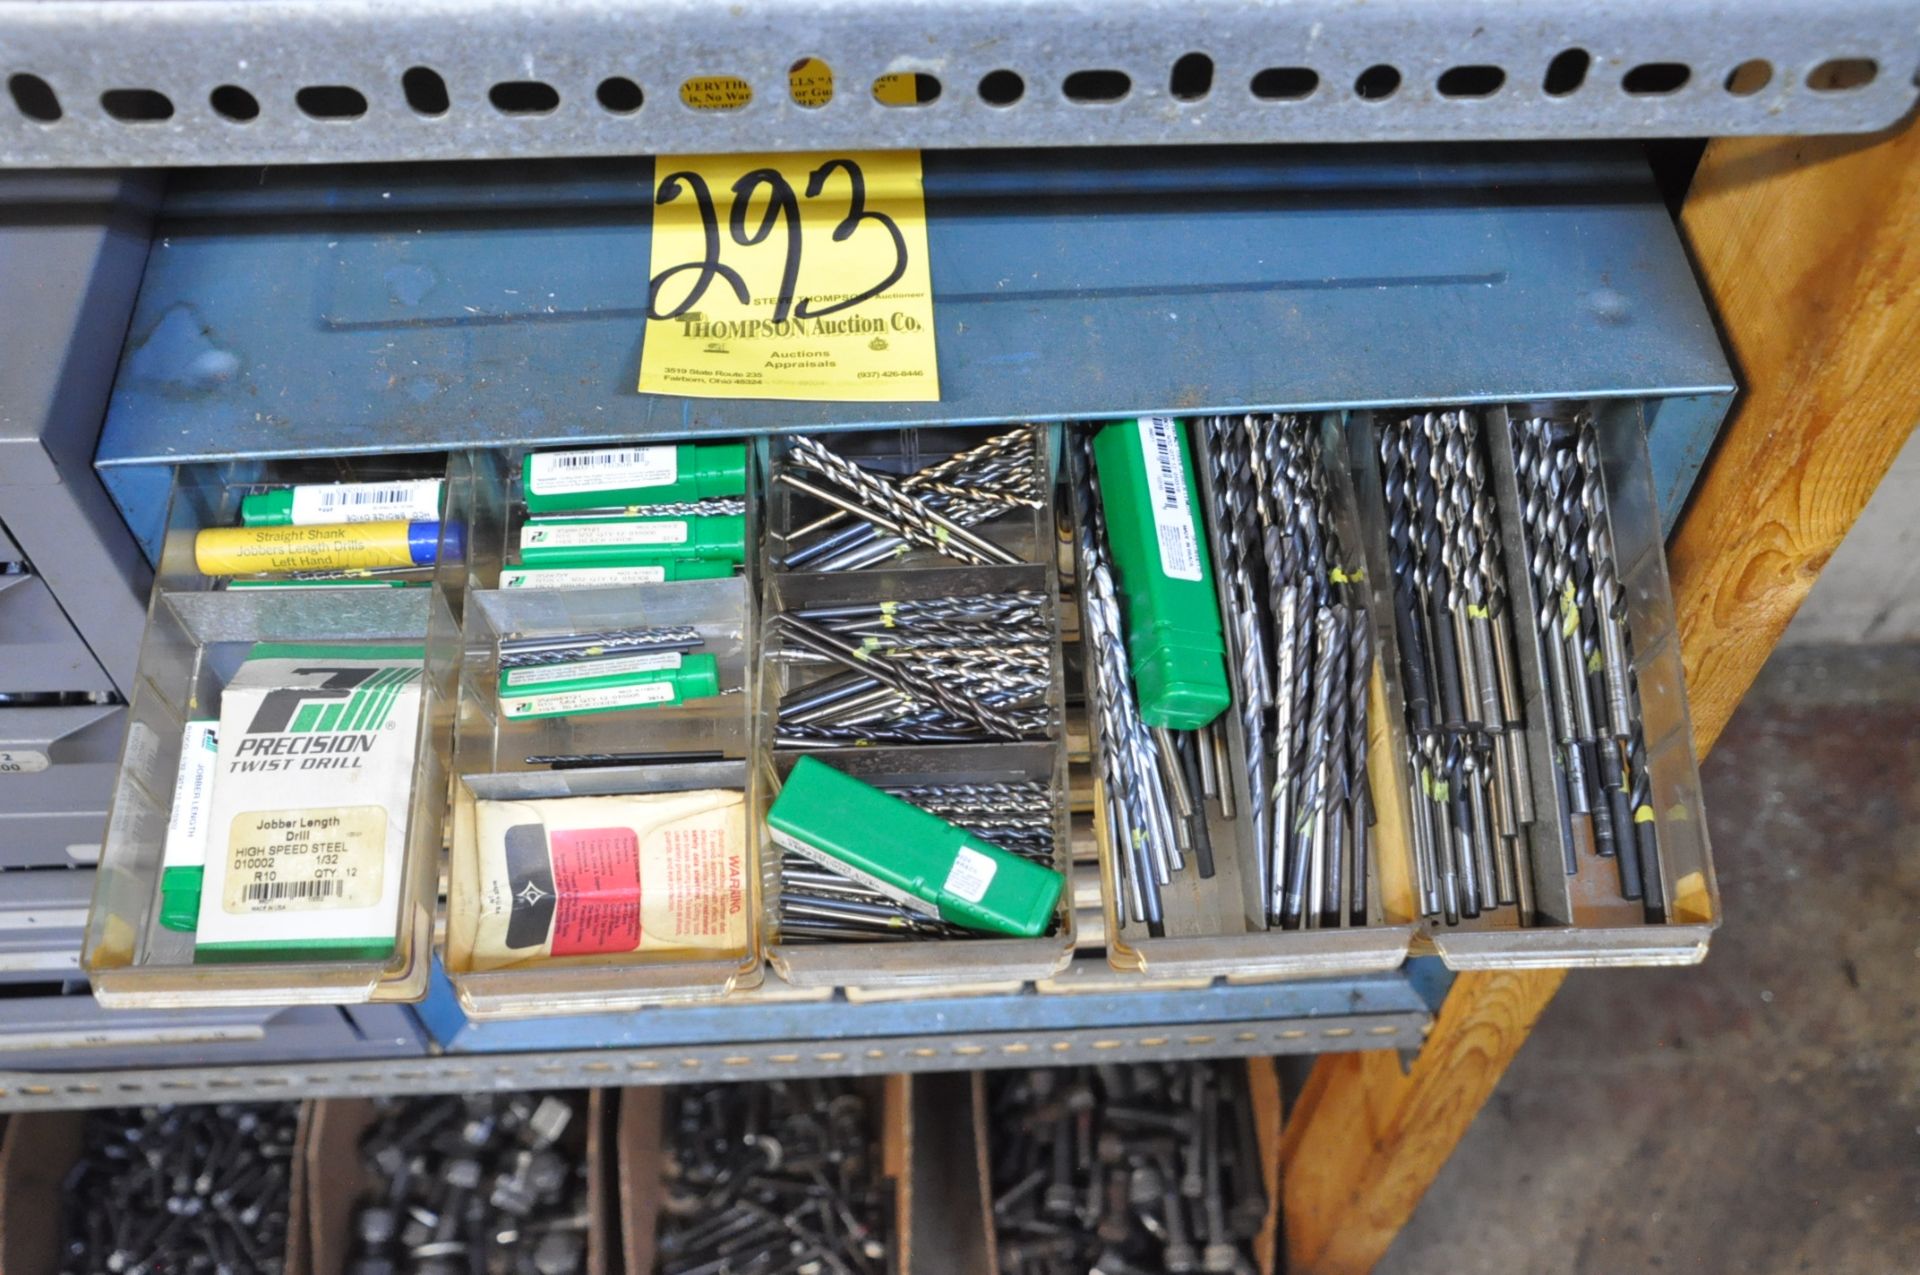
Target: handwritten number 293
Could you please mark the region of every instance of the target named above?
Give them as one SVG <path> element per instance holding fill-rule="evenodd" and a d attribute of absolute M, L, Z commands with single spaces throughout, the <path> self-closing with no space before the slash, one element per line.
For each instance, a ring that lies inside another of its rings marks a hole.
<path fill-rule="evenodd" d="M 819 198 L 836 172 L 845 174 L 849 187 L 848 209 L 831 234 L 833 242 L 847 242 L 865 221 L 876 223 L 889 234 L 895 252 L 892 266 L 877 283 L 839 301 L 816 306 L 812 298 L 794 298 L 803 250 L 803 220 L 799 198 L 781 172 L 768 168 L 751 170 L 734 183 L 728 234 L 738 246 L 751 247 L 767 241 L 781 222 L 785 227 L 785 249 L 780 284 L 771 319 L 774 323 L 824 317 L 857 305 L 885 292 L 903 276 L 909 260 L 904 236 L 890 215 L 867 208 L 864 174 L 854 159 L 832 158 L 810 173 L 804 197 Z M 709 186 L 698 173 L 677 170 L 660 182 L 655 204 L 666 205 L 690 193 L 700 220 L 704 247 L 702 259 L 678 264 L 661 271 L 650 282 L 648 317 L 661 320 L 676 318 L 696 307 L 716 278 L 723 279 L 742 305 L 751 304 L 752 298 L 740 273 L 723 263 L 718 213 Z M 694 278 L 685 298 L 671 310 L 661 311 L 660 294 L 671 279 L 689 271 Z M 755 225 L 749 226 L 749 207 L 764 186 L 768 199 Z"/>

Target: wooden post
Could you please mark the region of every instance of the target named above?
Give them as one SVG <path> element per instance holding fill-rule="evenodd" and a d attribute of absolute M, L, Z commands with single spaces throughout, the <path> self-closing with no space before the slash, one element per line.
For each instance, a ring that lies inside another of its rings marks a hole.
<path fill-rule="evenodd" d="M 1706 150 L 1681 219 L 1703 280 L 1718 309 L 1745 394 L 1718 442 L 1669 549 L 1696 747 L 1710 749 L 1820 570 L 1866 503 L 1920 415 L 1920 126 L 1877 138 L 1717 139 Z M 1390 1246 L 1565 976 L 1559 971 L 1468 972 L 1457 979 L 1417 1060 L 1403 1075 L 1395 1053 L 1331 1054 L 1316 1063 L 1282 1142 L 1284 1220 L 1289 1275 L 1345 1275 L 1369 1270 Z"/>

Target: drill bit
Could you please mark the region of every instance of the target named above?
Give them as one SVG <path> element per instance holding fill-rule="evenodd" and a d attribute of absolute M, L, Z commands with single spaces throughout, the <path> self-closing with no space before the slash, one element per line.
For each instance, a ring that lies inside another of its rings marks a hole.
<path fill-rule="evenodd" d="M 902 479 L 901 490 L 918 494 L 957 522 L 970 527 L 1018 504 L 1039 508 L 1047 496 L 1039 477 L 1044 467 L 1045 431 L 1038 426 L 1027 425 L 993 436 L 971 448 L 949 456 Z M 908 548 L 901 538 L 883 535 L 875 526 L 837 508 L 787 535 L 784 570 L 847 570 L 883 561 Z"/>
<path fill-rule="evenodd" d="M 1158 866 L 1165 862 L 1164 833 L 1149 795 L 1157 785 L 1158 769 L 1134 700 L 1116 591 L 1106 547 L 1105 530 L 1088 434 L 1079 430 L 1069 437 L 1066 452 L 1074 514 L 1073 540 L 1077 576 L 1081 589 L 1084 644 L 1089 656 L 1090 701 L 1098 724 L 1098 754 L 1108 815 L 1112 875 L 1126 894 L 1126 910 L 1136 924 L 1145 924 L 1154 938 L 1165 934 Z"/>
<path fill-rule="evenodd" d="M 665 627 L 623 629 L 581 634 L 521 636 L 511 635 L 503 637 L 498 644 L 498 664 L 503 669 L 553 664 L 612 655 L 659 651 L 691 650 L 703 645 L 705 640 L 694 626 L 669 626 Z"/>
<path fill-rule="evenodd" d="M 1018 564 L 1017 556 L 946 517 L 890 478 L 862 468 L 807 436 L 789 436 L 789 461 L 848 491 L 852 502 L 843 501 L 783 471 L 781 478 L 788 484 L 866 520 L 895 535 L 961 561 L 976 564 Z"/>
<path fill-rule="evenodd" d="M 1368 696 L 1371 667 L 1371 637 L 1366 611 L 1357 607 L 1350 610 L 1348 619 L 1347 692 L 1348 702 L 1347 737 L 1349 785 L 1348 840 L 1351 850 L 1351 897 L 1348 915 L 1352 925 L 1366 924 L 1368 906 L 1369 847 L 1373 820 L 1370 778 L 1368 772 Z"/>
<path fill-rule="evenodd" d="M 1236 700 L 1245 741 L 1251 835 L 1256 875 L 1256 893 L 1269 913 L 1277 879 L 1275 861 L 1267 848 L 1271 840 L 1271 760 L 1264 731 L 1265 711 L 1270 692 L 1258 604 L 1251 580 L 1249 530 L 1256 520 L 1244 478 L 1244 434 L 1223 418 L 1207 421 L 1205 450 L 1220 515 L 1214 522 L 1216 566 L 1228 588 L 1230 615 L 1224 625 L 1237 678 Z"/>
<path fill-rule="evenodd" d="M 1564 637 L 1566 613 L 1554 576 L 1554 542 L 1559 514 L 1547 488 L 1546 477 L 1552 465 L 1547 455 L 1547 422 L 1535 418 L 1515 423 L 1516 473 L 1529 549 L 1529 568 L 1538 598 L 1537 638 L 1545 672 L 1556 745 L 1555 784 L 1560 796 L 1559 807 L 1565 871 L 1569 877 L 1577 873 L 1572 821 L 1588 815 L 1588 787 L 1577 740 L 1578 728 L 1566 664 Z"/>

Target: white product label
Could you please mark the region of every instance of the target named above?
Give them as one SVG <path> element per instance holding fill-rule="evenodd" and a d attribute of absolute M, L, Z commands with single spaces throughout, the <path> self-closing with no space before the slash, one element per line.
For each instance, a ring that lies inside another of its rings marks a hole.
<path fill-rule="evenodd" d="M 540 453 L 527 458 L 528 489 L 535 495 L 614 491 L 670 485 L 678 480 L 676 445 Z"/>
<path fill-rule="evenodd" d="M 291 519 L 293 525 L 404 520 L 437 521 L 440 515 L 442 481 L 436 478 L 387 483 L 369 483 L 297 486 L 293 489 Z"/>
<path fill-rule="evenodd" d="M 35 773 L 46 770 L 50 765 L 50 755 L 43 751 L 28 749 L 0 749 L 0 775 L 10 774 Z"/>
<path fill-rule="evenodd" d="M 302 646 L 247 659 L 221 693 L 218 770 L 213 780 L 204 879 L 195 942 L 203 949 L 245 943 L 296 951 L 307 944 L 392 942 L 398 931 L 422 694 L 420 662 L 410 651 L 372 657 L 354 644 Z"/>
<path fill-rule="evenodd" d="M 912 911 L 932 917 L 940 915 L 937 906 L 840 860 L 801 839 L 769 826 L 768 833 L 775 843 L 855 882 L 865 885 Z"/>
<path fill-rule="evenodd" d="M 505 589 L 530 588 L 575 588 L 631 585 L 663 582 L 666 577 L 666 566 L 657 564 L 593 568 L 503 569 L 500 586 Z"/>
<path fill-rule="evenodd" d="M 213 721 L 189 721 L 183 733 L 180 762 L 163 853 L 163 867 L 202 867 L 205 862 L 213 782 L 218 760 L 217 723 Z"/>
<path fill-rule="evenodd" d="M 1193 522 L 1189 486 L 1181 456 L 1181 435 L 1173 418 L 1150 417 L 1143 419 L 1140 435 L 1151 494 L 1162 571 L 1171 578 L 1194 582 L 1202 580 L 1201 562 Z"/>
<path fill-rule="evenodd" d="M 605 546 L 686 544 L 689 538 L 689 522 L 681 520 L 581 523 L 571 523 L 534 520 L 523 525 L 520 537 L 520 548 L 563 548 Z"/>
<path fill-rule="evenodd" d="M 682 652 L 668 651 L 571 663 L 509 669 L 506 675 L 506 685 L 512 688 L 540 685 L 586 677 L 610 676 L 679 669 L 683 662 Z"/>
<path fill-rule="evenodd" d="M 232 915 L 368 907 L 378 902 L 383 891 L 388 819 L 381 805 L 244 812 L 230 822 L 222 908 Z"/>
<path fill-rule="evenodd" d="M 676 697 L 676 686 L 670 682 L 655 682 L 635 685 L 563 692 L 501 700 L 502 714 L 508 719 L 648 706 L 672 702 Z"/>
<path fill-rule="evenodd" d="M 997 871 L 998 865 L 992 858 L 963 844 L 957 852 L 944 884 L 945 891 L 971 903 L 979 903 L 986 893 Z"/>

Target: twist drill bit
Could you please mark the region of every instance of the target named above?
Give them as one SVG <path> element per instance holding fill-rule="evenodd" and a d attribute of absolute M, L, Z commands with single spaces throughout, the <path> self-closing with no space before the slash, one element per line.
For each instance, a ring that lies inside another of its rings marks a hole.
<path fill-rule="evenodd" d="M 578 517 L 584 514 L 617 512 L 623 514 L 659 517 L 678 517 L 741 516 L 746 513 L 746 500 L 738 497 L 708 497 L 693 501 L 666 502 L 650 505 L 609 506 L 600 510 L 567 510 L 564 516 Z"/>
<path fill-rule="evenodd" d="M 1045 433 L 1035 425 L 1025 425 L 990 437 L 974 447 L 951 455 L 906 477 L 901 484 L 904 491 L 915 492 L 949 487 L 971 493 L 999 495 L 1003 492 L 1008 495 L 1018 493 L 1030 498 L 1040 498 L 1036 461 Z M 826 533 L 847 522 L 851 515 L 836 510 L 791 533 L 789 544 Z M 788 557 L 789 569 L 796 569 L 817 546 L 812 546 Z"/>
<path fill-rule="evenodd" d="M 1412 476 L 1412 503 L 1417 519 L 1420 549 L 1420 588 L 1425 611 L 1430 620 L 1429 641 L 1437 677 L 1441 726 L 1452 731 L 1467 728 L 1460 659 L 1444 565 L 1445 547 L 1440 523 L 1441 487 L 1444 465 L 1441 454 L 1438 418 L 1428 413 L 1408 434 L 1409 446 L 1408 461 Z"/>
<path fill-rule="evenodd" d="M 956 692 L 945 683 L 929 677 L 909 665 L 887 658 L 879 653 L 846 644 L 834 634 L 789 614 L 783 614 L 775 621 L 795 643 L 836 660 L 855 672 L 866 672 L 902 692 L 932 704 L 961 719 L 975 723 L 993 735 L 1016 741 L 1029 733 L 1021 722 L 979 700 Z"/>
<path fill-rule="evenodd" d="M 841 486 L 861 503 L 846 511 L 879 523 L 872 515 L 879 514 L 892 525 L 882 528 L 944 555 L 975 564 L 1018 564 L 1017 556 L 952 521 L 888 477 L 868 471 L 805 436 L 790 436 L 790 461 Z M 807 485 L 799 485 L 789 473 L 784 479 L 817 497 L 836 503 L 827 493 Z"/>
<path fill-rule="evenodd" d="M 503 669 L 553 664 L 610 655 L 657 651 L 690 650 L 704 645 L 705 640 L 694 626 L 667 626 L 656 628 L 640 628 L 558 636 L 508 636 L 501 639 L 498 649 L 498 664 Z"/>
<path fill-rule="evenodd" d="M 1620 587 L 1595 431 L 1591 419 L 1581 422 L 1576 454 L 1582 473 L 1582 495 L 1593 574 L 1593 592 L 1599 625 L 1606 685 L 1606 710 L 1611 732 L 1620 741 L 1631 737 L 1633 730 L 1625 631 L 1626 596 Z"/>
<path fill-rule="evenodd" d="M 1304 784 L 1292 826 L 1293 850 L 1284 899 L 1283 922 L 1293 929 L 1307 920 L 1309 906 L 1317 911 L 1319 900 L 1324 897 L 1324 866 L 1318 853 L 1324 846 L 1323 816 L 1329 777 L 1327 739 L 1331 708 L 1335 639 L 1332 609 L 1323 606 L 1315 613 L 1313 630 L 1312 705 L 1305 731 L 1308 746 L 1301 762 Z"/>
<path fill-rule="evenodd" d="M 1573 488 L 1573 456 L 1553 447 L 1545 457 L 1546 491 L 1554 509 L 1552 554 L 1553 590 L 1561 609 L 1560 643 L 1575 720 L 1575 744 L 1585 785 L 1583 797 L 1593 821 L 1596 843 L 1601 840 L 1602 824 L 1607 822 L 1606 813 L 1593 797 L 1598 787 L 1594 758 L 1595 722 L 1585 674 L 1580 593 L 1574 578 L 1573 524 L 1578 508 L 1578 494 Z M 1606 846 L 1611 849 L 1610 824 Z"/>
<path fill-rule="evenodd" d="M 1109 837 L 1113 879 L 1123 883 L 1133 921 L 1146 924 L 1154 938 L 1165 933 L 1156 865 L 1165 855 L 1153 845 L 1162 835 L 1146 796 L 1157 772 L 1133 696 L 1115 585 L 1105 547 L 1104 530 L 1088 435 L 1081 431 L 1070 438 L 1066 452 L 1073 501 L 1075 563 L 1082 594 L 1082 626 L 1085 634 L 1094 713 L 1099 725 L 1099 760 L 1111 826 Z"/>
<path fill-rule="evenodd" d="M 1391 423 L 1381 431 L 1378 449 L 1387 511 L 1389 559 L 1406 710 L 1411 728 L 1408 754 L 1414 863 L 1423 916 L 1438 916 L 1443 912 L 1428 787 L 1421 781 L 1426 772 L 1419 741 L 1431 736 L 1434 724 L 1430 687 L 1429 662 L 1415 581 L 1416 554 L 1404 426 Z"/>
<path fill-rule="evenodd" d="M 1437 862 L 1442 913 L 1448 924 L 1457 924 L 1462 916 L 1477 916 L 1477 905 L 1472 891 L 1463 889 L 1459 860 L 1451 816 L 1451 795 L 1445 759 L 1438 734 L 1429 734 L 1421 743 L 1419 762 L 1422 789 L 1430 815 L 1428 822 L 1432 840 L 1432 852 Z"/>
<path fill-rule="evenodd" d="M 1566 656 L 1565 633 L 1569 616 L 1561 588 L 1556 581 L 1555 539 L 1564 536 L 1557 505 L 1547 485 L 1552 463 L 1547 453 L 1547 422 L 1535 419 L 1522 422 L 1516 432 L 1516 474 L 1525 504 L 1523 512 L 1530 547 L 1529 566 L 1538 596 L 1537 632 L 1549 689 L 1558 750 L 1555 779 L 1562 798 L 1560 821 L 1567 876 L 1577 873 L 1572 818 L 1590 815 L 1589 788 L 1578 739 L 1578 724 Z"/>
<path fill-rule="evenodd" d="M 1225 625 L 1239 682 L 1236 699 L 1245 740 L 1252 843 L 1255 848 L 1256 891 L 1270 917 L 1277 878 L 1269 847 L 1272 815 L 1270 796 L 1271 762 L 1264 727 L 1269 690 L 1259 617 L 1248 568 L 1248 529 L 1255 520 L 1245 479 L 1247 463 L 1241 454 L 1246 438 L 1224 419 L 1213 419 L 1206 430 L 1207 456 L 1213 489 L 1223 514 L 1217 521 L 1217 560 L 1228 587 L 1232 614 Z"/>
<path fill-rule="evenodd" d="M 1275 751 L 1273 803 L 1267 837 L 1255 839 L 1261 859 L 1267 866 L 1269 924 L 1280 923 L 1286 914 L 1286 898 L 1279 888 L 1287 872 L 1288 832 L 1291 826 L 1289 804 L 1294 768 L 1294 720 L 1299 706 L 1295 665 L 1301 637 L 1299 588 L 1291 583 L 1280 590 L 1278 606 L 1278 663 L 1274 683 L 1283 692 L 1277 697 L 1273 738 Z"/>
<path fill-rule="evenodd" d="M 1505 739 L 1503 773 L 1510 787 L 1509 796 L 1516 828 L 1516 854 L 1523 850 L 1527 837 L 1524 826 L 1533 823 L 1535 814 L 1520 695 L 1511 649 L 1509 595 L 1500 523 L 1488 481 L 1484 453 L 1476 447 L 1470 481 L 1473 487 L 1473 518 L 1479 534 L 1481 557 L 1480 571 L 1487 584 L 1487 608 L 1492 636 L 1492 679 L 1497 695 L 1497 720 Z"/>
<path fill-rule="evenodd" d="M 1350 805 L 1349 778 L 1347 771 L 1349 723 L 1348 662 L 1350 655 L 1346 609 L 1337 605 L 1327 609 L 1333 621 L 1329 636 L 1333 654 L 1326 669 L 1330 704 L 1327 735 L 1328 777 L 1326 812 L 1323 816 L 1324 891 L 1312 901 L 1321 926 L 1338 926 L 1343 915 L 1342 901 L 1348 881 L 1346 860 L 1350 847 L 1346 844 L 1347 812 Z"/>
<path fill-rule="evenodd" d="M 1585 642 L 1591 652 L 1588 665 L 1594 700 L 1603 708 L 1595 730 L 1600 782 L 1605 792 L 1623 897 L 1641 899 L 1643 886 L 1622 751 L 1631 727 L 1623 734 L 1618 728 L 1627 716 L 1623 641 L 1618 618 L 1625 605 L 1619 588 L 1598 455 L 1598 443 L 1590 417 L 1580 419 L 1573 449 L 1579 488 L 1581 529 L 1584 535 L 1586 589 L 1592 605 L 1587 608 Z"/>
<path fill-rule="evenodd" d="M 1650 773 L 1647 766 L 1644 732 L 1636 729 L 1631 737 L 1628 756 L 1636 847 L 1642 867 L 1645 914 L 1651 922 L 1663 922 L 1667 919 L 1666 898 L 1658 857 L 1658 841 Z"/>
<path fill-rule="evenodd" d="M 1465 768 L 1465 749 L 1462 736 L 1455 735 L 1447 737 L 1441 749 L 1446 777 L 1445 791 L 1460 886 L 1460 909 L 1463 916 L 1477 917 L 1487 896 L 1480 868 L 1481 847 L 1476 844 L 1468 794 L 1468 778 Z"/>
<path fill-rule="evenodd" d="M 1347 740 L 1350 792 L 1348 841 L 1352 849 L 1350 923 L 1363 925 L 1367 919 L 1370 860 L 1369 847 L 1373 820 L 1370 778 L 1368 772 L 1368 696 L 1371 674 L 1371 635 L 1365 610 L 1357 605 L 1349 610 L 1347 671 L 1348 723 Z"/>

